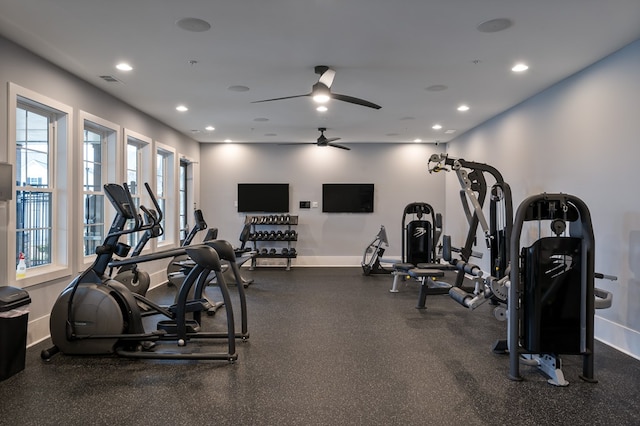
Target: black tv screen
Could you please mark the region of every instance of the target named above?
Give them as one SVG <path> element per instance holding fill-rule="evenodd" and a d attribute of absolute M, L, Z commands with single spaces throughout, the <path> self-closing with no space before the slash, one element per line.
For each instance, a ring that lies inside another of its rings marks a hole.
<path fill-rule="evenodd" d="M 238 206 L 238 212 L 251 213 L 285 213 L 289 212 L 289 184 L 285 183 L 239 183 L 237 196 Z"/>
<path fill-rule="evenodd" d="M 332 213 L 371 213 L 374 209 L 374 184 L 349 184 L 341 183 L 339 184 L 323 184 L 322 191 L 322 211 Z"/>

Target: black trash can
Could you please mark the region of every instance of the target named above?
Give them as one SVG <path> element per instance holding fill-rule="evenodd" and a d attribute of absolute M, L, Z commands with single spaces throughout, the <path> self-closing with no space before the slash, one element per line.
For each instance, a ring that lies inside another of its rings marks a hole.
<path fill-rule="evenodd" d="M 25 368 L 27 333 L 29 306 L 31 300 L 28 293 L 24 290 L 17 288 L 4 286 L 0 288 L 0 381 L 4 380 L 16 374 Z"/>

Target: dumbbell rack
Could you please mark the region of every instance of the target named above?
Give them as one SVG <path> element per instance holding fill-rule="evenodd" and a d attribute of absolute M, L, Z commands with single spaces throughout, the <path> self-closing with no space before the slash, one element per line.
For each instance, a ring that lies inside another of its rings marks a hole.
<path fill-rule="evenodd" d="M 298 237 L 297 231 L 293 228 L 298 224 L 298 216 L 284 214 L 274 215 L 246 216 L 245 220 L 245 224 L 251 224 L 251 229 L 248 241 L 252 243 L 256 253 L 251 260 L 250 270 L 256 269 L 258 259 L 282 259 L 286 260 L 286 270 L 290 270 L 291 266 L 291 259 L 296 258 L 297 254 L 292 244 L 297 241 Z"/>

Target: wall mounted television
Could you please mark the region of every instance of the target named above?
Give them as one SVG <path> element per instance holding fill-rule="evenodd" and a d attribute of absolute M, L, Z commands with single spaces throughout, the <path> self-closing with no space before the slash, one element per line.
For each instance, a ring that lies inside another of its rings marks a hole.
<path fill-rule="evenodd" d="M 329 213 L 372 213 L 374 210 L 374 184 L 370 183 L 328 183 L 322 185 L 322 211 Z"/>
<path fill-rule="evenodd" d="M 238 207 L 238 212 L 247 213 L 285 213 L 289 212 L 289 183 L 238 183 L 237 195 Z"/>

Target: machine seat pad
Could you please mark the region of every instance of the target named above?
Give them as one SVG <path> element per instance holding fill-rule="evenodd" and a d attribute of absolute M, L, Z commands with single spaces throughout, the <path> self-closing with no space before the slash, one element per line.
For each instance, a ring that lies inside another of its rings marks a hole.
<path fill-rule="evenodd" d="M 436 263 L 419 263 L 418 262 L 417 267 L 423 269 L 435 269 L 445 271 L 451 271 L 456 270 L 455 266 L 450 264 Z"/>
<path fill-rule="evenodd" d="M 396 271 L 402 271 L 406 272 L 417 267 L 413 264 L 409 263 L 396 263 L 394 264 L 393 265 L 393 269 Z"/>
<path fill-rule="evenodd" d="M 408 271 L 408 275 L 414 278 L 433 277 L 444 277 L 444 271 L 436 269 L 413 268 Z"/>

